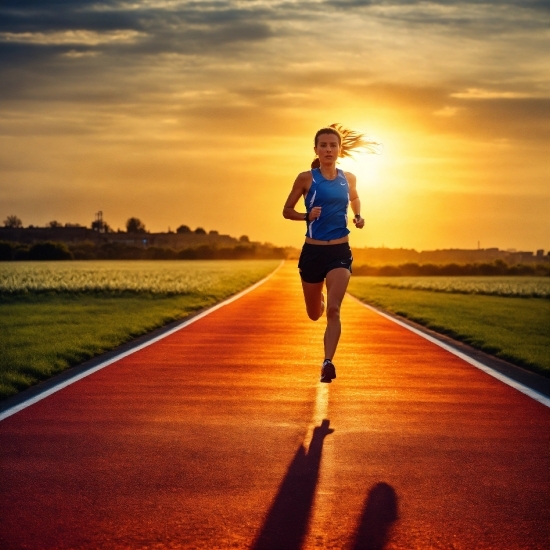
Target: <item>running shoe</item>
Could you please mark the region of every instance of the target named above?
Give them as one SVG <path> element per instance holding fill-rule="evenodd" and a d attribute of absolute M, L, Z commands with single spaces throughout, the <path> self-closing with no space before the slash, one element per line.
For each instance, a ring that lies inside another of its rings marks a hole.
<path fill-rule="evenodd" d="M 330 383 L 336 378 L 336 374 L 335 367 L 330 360 L 325 360 L 322 367 L 321 374 L 320 382 L 326 383 Z"/>

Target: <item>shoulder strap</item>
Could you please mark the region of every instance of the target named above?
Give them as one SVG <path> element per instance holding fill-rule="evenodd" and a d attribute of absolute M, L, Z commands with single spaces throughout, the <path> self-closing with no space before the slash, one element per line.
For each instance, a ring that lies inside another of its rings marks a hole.
<path fill-rule="evenodd" d="M 311 169 L 312 179 L 312 183 L 308 192 L 307 196 L 309 196 L 310 197 L 309 202 L 308 204 L 306 201 L 306 205 L 308 209 L 312 209 L 316 196 L 316 192 L 317 192 L 316 188 L 319 182 L 315 179 L 316 174 L 316 172 L 318 176 L 319 170 L 318 168 L 313 168 L 315 169 Z"/>
<path fill-rule="evenodd" d="M 311 169 L 312 179 L 312 185 L 318 183 L 315 178 L 316 172 L 319 172 L 319 169 L 317 168 L 313 168 Z"/>

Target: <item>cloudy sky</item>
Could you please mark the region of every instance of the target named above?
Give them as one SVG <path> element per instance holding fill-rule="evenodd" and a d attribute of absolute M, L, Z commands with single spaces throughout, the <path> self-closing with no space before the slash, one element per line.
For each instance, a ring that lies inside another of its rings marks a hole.
<path fill-rule="evenodd" d="M 53 220 L 89 225 L 98 209 L 113 228 L 124 228 L 127 218 L 137 215 L 150 231 L 164 231 L 182 224 L 283 245 L 300 245 L 306 227 L 283 219 L 281 209 L 297 173 L 310 167 L 314 134 L 318 128 L 336 121 L 366 133 L 384 145 L 379 154 L 359 156 L 341 165 L 356 174 L 367 228 L 352 231 L 352 245 L 425 249 L 493 247 L 527 250 L 550 249 L 550 130 L 550 0 L 343 0 L 339 1 L 31 0 L 2 0 L 0 12 L 0 216 L 18 215 L 25 225 L 44 225 Z"/>

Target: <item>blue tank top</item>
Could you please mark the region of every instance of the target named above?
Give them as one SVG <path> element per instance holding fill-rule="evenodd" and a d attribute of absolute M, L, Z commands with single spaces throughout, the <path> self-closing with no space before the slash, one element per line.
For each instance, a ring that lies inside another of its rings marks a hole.
<path fill-rule="evenodd" d="M 308 223 L 306 236 L 314 239 L 326 241 L 346 237 L 350 232 L 347 228 L 347 214 L 349 202 L 349 184 L 342 170 L 337 169 L 337 177 L 333 180 L 327 180 L 322 174 L 319 168 L 311 169 L 312 177 L 312 184 L 305 198 L 305 204 L 308 214 L 314 206 L 322 206 L 321 217 Z"/>

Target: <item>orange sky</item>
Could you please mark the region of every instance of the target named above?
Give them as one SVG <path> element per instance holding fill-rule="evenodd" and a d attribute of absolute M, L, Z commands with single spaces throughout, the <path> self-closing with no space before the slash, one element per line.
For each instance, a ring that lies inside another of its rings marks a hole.
<path fill-rule="evenodd" d="M 128 217 L 138 216 L 150 231 L 163 231 L 184 224 L 281 245 L 300 245 L 306 227 L 283 219 L 280 211 L 297 173 L 310 167 L 313 135 L 318 128 L 336 121 L 363 132 L 384 144 L 380 155 L 363 155 L 341 165 L 357 175 L 366 228 L 352 231 L 352 245 L 436 249 L 494 247 L 527 250 L 550 249 L 549 124 L 550 14 L 545 0 L 462 1 L 360 0 L 294 2 L 141 0 L 132 3 L 120 1 L 5 0 L 0 10 L 0 217 L 15 214 L 27 225 L 44 225 L 53 220 L 89 225 L 99 209 L 113 228 L 123 228 Z"/>

